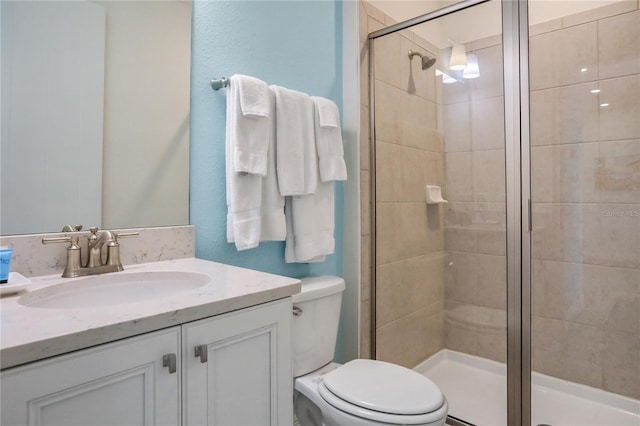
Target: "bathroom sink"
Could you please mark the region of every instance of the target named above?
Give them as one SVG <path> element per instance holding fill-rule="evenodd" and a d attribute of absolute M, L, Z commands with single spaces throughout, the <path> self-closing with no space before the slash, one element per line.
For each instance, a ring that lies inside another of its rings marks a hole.
<path fill-rule="evenodd" d="M 118 273 L 79 278 L 33 291 L 22 296 L 17 301 L 24 306 L 40 308 L 64 309 L 92 308 L 142 302 L 174 295 L 203 287 L 210 282 L 209 276 L 197 273 L 172 271 L 144 271 L 146 272 Z"/>

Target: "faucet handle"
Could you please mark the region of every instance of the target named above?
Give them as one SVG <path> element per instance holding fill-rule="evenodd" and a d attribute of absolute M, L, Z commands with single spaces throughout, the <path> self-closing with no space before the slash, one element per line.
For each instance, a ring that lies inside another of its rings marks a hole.
<path fill-rule="evenodd" d="M 63 272 L 62 277 L 66 278 L 78 276 L 81 268 L 81 247 L 78 245 L 79 237 L 75 235 L 71 237 L 60 237 L 42 238 L 42 244 L 61 243 L 71 243 L 67 249 L 67 256 L 65 268 Z"/>
<path fill-rule="evenodd" d="M 124 269 L 121 262 L 120 255 L 120 245 L 117 238 L 136 237 L 140 234 L 137 232 L 121 232 L 119 233 L 113 232 L 113 240 L 107 243 L 107 260 L 106 265 L 115 266 L 119 272 Z"/>
<path fill-rule="evenodd" d="M 66 237 L 43 237 L 41 240 L 42 244 L 63 243 L 68 243 L 72 242 L 72 238 L 68 236 L 64 236 Z"/>
<path fill-rule="evenodd" d="M 67 250 L 80 250 L 80 246 L 78 244 L 79 240 L 78 236 L 75 235 L 70 237 L 69 236 L 63 237 L 54 237 L 42 238 L 42 244 L 63 243 L 71 243 Z"/>

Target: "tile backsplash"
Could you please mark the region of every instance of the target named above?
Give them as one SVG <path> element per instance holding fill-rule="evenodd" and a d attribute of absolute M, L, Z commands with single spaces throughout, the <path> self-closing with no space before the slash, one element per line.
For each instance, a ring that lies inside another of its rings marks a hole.
<path fill-rule="evenodd" d="M 121 259 L 125 269 L 126 265 L 194 257 L 195 251 L 195 228 L 191 225 L 179 226 L 127 229 L 126 232 L 139 232 L 139 236 L 119 240 Z M 43 237 L 70 235 L 72 233 L 36 234 L 5 236 L 0 236 L 0 245 L 14 248 L 10 271 L 18 272 L 27 277 L 31 277 L 61 273 L 66 263 L 66 249 L 69 244 L 53 244 L 43 245 L 41 241 Z M 84 259 L 87 251 L 85 238 L 89 233 L 81 230 L 80 239 Z"/>

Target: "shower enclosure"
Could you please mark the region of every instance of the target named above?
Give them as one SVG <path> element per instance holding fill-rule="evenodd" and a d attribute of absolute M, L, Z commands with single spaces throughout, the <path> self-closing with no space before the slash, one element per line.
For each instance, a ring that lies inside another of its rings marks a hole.
<path fill-rule="evenodd" d="M 401 2 L 362 2 L 360 8 L 362 67 L 362 179 L 363 195 L 363 334 L 363 354 L 416 369 L 435 381 L 450 401 L 450 424 L 505 425 L 636 425 L 640 420 L 640 14 L 638 1 L 530 1 L 466 0 L 407 19 Z"/>

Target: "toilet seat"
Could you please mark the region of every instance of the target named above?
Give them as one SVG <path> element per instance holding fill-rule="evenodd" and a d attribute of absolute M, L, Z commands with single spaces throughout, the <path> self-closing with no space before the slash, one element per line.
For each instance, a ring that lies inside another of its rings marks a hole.
<path fill-rule="evenodd" d="M 385 362 L 373 360 L 354 360 L 326 374 L 318 385 L 320 396 L 333 407 L 355 416 L 377 422 L 395 424 L 426 424 L 438 421 L 446 416 L 448 405 L 444 397 L 436 385 L 427 378 L 412 370 Z"/>

